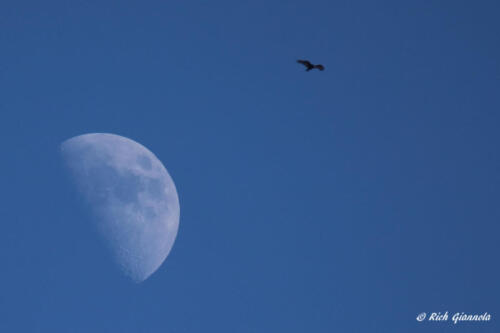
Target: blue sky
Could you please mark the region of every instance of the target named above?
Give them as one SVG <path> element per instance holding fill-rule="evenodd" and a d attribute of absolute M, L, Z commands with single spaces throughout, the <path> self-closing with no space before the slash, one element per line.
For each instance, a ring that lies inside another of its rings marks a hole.
<path fill-rule="evenodd" d="M 399 1 L 170 1 L 5 1 L 0 4 L 0 147 L 4 157 L 0 165 L 1 203 L 0 259 L 2 264 L 0 304 L 0 332 L 498 332 L 499 299 L 500 163 L 499 148 L 500 29 L 498 1 L 403 2 Z M 62 174 L 58 151 L 61 141 L 91 131 L 123 135 L 148 147 L 165 165 L 177 186 L 181 208 L 180 230 L 173 250 L 161 268 L 142 284 L 133 284 L 109 264 L 88 225 L 88 218 Z M 492 323 L 417 323 L 416 314 L 435 311 L 491 313 Z M 294 60 L 304 58 L 326 65 L 325 72 L 305 72 Z"/>

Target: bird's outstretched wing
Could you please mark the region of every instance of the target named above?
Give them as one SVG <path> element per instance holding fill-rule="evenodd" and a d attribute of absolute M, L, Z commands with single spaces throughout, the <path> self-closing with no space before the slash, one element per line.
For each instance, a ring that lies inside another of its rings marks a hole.
<path fill-rule="evenodd" d="M 321 71 L 322 71 L 326 68 L 322 65 L 320 64 L 313 66 Z"/>
<path fill-rule="evenodd" d="M 307 69 L 311 69 L 315 67 L 311 64 L 311 62 L 307 60 L 297 60 L 297 63 L 299 63 L 307 67 Z"/>
<path fill-rule="evenodd" d="M 312 64 L 307 60 L 297 60 L 297 64 L 298 63 L 302 64 L 306 66 L 311 66 Z"/>

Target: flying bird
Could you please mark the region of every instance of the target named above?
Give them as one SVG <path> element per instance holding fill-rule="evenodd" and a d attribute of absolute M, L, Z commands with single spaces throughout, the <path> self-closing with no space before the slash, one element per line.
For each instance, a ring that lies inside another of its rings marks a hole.
<path fill-rule="evenodd" d="M 305 66 L 306 66 L 306 71 L 309 71 L 315 68 L 320 69 L 318 70 L 322 71 L 326 68 L 324 66 L 320 64 L 316 65 L 312 64 L 310 61 L 306 60 L 297 60 L 297 63 L 299 63 Z"/>

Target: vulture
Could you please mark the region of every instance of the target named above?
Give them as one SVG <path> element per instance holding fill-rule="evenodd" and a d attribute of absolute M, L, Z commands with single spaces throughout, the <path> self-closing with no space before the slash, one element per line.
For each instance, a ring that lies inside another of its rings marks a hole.
<path fill-rule="evenodd" d="M 306 71 L 309 71 L 315 68 L 320 69 L 318 70 L 322 71 L 326 68 L 324 66 L 320 64 L 316 65 L 312 64 L 310 61 L 306 60 L 297 60 L 297 63 L 299 63 L 305 66 L 306 66 Z"/>

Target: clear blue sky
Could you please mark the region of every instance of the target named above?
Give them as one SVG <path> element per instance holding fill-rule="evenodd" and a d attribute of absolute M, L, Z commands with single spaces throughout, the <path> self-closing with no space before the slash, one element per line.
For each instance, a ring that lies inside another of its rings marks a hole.
<path fill-rule="evenodd" d="M 0 332 L 162 332 L 213 333 L 261 332 L 499 332 L 500 174 L 500 5 L 498 1 L 173 1 L 1 1 L 0 8 L 0 148 L 2 152 L 0 204 Z M 161 268 L 142 284 L 133 284 L 111 266 L 88 228 L 88 219 L 61 173 L 58 150 L 61 141 L 88 132 L 107 132 L 126 136 L 146 146 L 165 164 L 178 188 L 181 207 L 180 230 L 173 250 Z M 492 323 L 453 324 L 417 323 L 416 314 L 426 311 L 492 313 Z M 298 57 L 325 64 L 327 70 L 306 73 L 295 61 Z"/>

